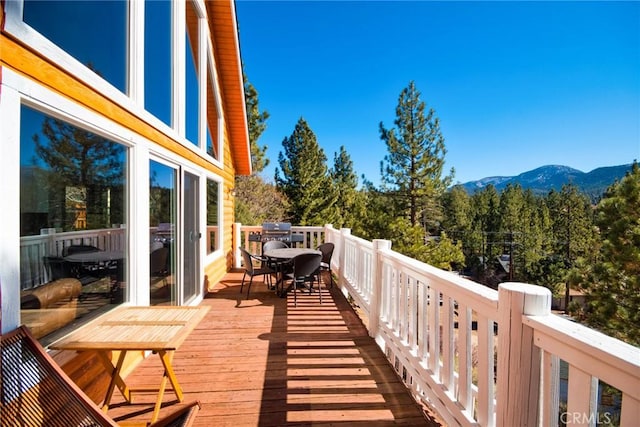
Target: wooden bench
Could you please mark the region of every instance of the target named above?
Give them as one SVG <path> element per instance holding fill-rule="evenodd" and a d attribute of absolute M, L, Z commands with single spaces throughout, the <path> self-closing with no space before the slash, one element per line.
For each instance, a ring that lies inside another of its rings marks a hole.
<path fill-rule="evenodd" d="M 27 327 L 23 326 L 2 336 L 0 340 L 1 355 L 0 376 L 0 413 L 2 417 L 2 426 L 45 426 L 49 425 L 80 426 L 115 426 L 119 425 L 98 408 L 64 372 L 46 352 Z M 176 426 L 191 426 L 200 407 L 199 402 L 194 401 L 152 424 L 153 427 Z"/>

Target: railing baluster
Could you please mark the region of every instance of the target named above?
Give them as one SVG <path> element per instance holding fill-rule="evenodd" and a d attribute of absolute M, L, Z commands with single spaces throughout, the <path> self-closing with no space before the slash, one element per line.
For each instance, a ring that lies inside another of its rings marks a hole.
<path fill-rule="evenodd" d="M 542 424 L 551 427 L 558 427 L 559 403 L 560 362 L 559 357 L 548 352 L 544 351 L 543 356 L 542 387 L 541 394 L 542 416 L 541 414 Z"/>

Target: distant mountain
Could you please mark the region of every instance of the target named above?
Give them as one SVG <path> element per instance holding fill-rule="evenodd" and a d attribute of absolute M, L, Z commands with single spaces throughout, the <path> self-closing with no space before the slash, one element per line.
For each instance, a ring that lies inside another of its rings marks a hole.
<path fill-rule="evenodd" d="M 501 176 L 484 178 L 479 180 L 460 184 L 468 193 L 472 194 L 492 184 L 500 192 L 510 184 L 514 185 L 518 184 L 525 189 L 531 189 L 535 194 L 544 195 L 553 189 L 559 191 L 564 184 L 572 183 L 582 192 L 586 194 L 594 201 L 599 199 L 608 187 L 616 181 L 621 179 L 631 169 L 631 164 L 598 168 L 586 173 L 568 166 L 556 165 L 543 166 L 516 176 L 510 177 Z"/>

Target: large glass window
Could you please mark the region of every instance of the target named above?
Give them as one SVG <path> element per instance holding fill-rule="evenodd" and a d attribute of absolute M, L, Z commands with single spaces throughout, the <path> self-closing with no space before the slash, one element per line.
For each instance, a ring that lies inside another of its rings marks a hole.
<path fill-rule="evenodd" d="M 145 78 L 144 82 L 145 90 L 145 109 L 171 127 L 171 121 L 172 91 L 171 80 L 172 75 L 171 68 L 171 1 L 145 0 Z"/>
<path fill-rule="evenodd" d="M 176 239 L 177 217 L 177 169 L 156 161 L 150 161 L 150 198 L 149 202 L 150 216 L 150 295 L 151 305 L 173 305 L 177 304 L 176 281 Z"/>
<path fill-rule="evenodd" d="M 127 299 L 126 267 L 127 179 L 127 148 L 100 135 L 23 105 L 21 109 L 20 132 L 20 225 L 21 247 L 20 259 L 21 321 L 31 327 L 36 337 L 49 339 L 63 333 L 66 326 L 106 310 Z"/>
<path fill-rule="evenodd" d="M 60 1 L 35 1 L 29 0 L 24 2 L 23 20 L 37 31 L 123 92 L 127 93 L 127 2 L 122 0 Z"/>
<path fill-rule="evenodd" d="M 207 123 L 207 153 L 216 159 L 220 160 L 219 151 L 219 120 L 220 116 L 218 107 L 219 107 L 218 101 L 216 96 L 215 83 L 212 72 L 213 65 L 211 64 L 207 69 L 207 113 L 206 117 Z"/>
<path fill-rule="evenodd" d="M 207 254 L 211 253 L 217 250 L 219 245 L 219 202 L 220 184 L 213 180 L 207 179 Z"/>
<path fill-rule="evenodd" d="M 186 42 L 186 56 L 185 60 L 186 66 L 186 138 L 195 145 L 200 146 L 199 135 L 199 93 L 198 70 L 199 47 L 198 24 L 198 16 L 192 1 L 186 1 L 186 23 L 187 33 L 185 38 Z"/>

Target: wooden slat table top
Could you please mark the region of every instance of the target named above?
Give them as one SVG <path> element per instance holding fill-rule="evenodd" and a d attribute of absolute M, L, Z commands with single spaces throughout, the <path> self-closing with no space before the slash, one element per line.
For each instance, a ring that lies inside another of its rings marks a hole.
<path fill-rule="evenodd" d="M 176 350 L 200 321 L 204 318 L 209 308 L 205 306 L 191 307 L 164 306 L 160 307 L 142 307 L 124 306 L 115 309 L 85 325 L 50 346 L 51 349 L 66 350 L 162 350 L 169 351 Z"/>

